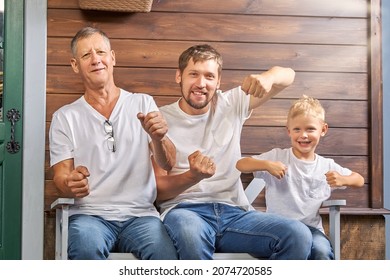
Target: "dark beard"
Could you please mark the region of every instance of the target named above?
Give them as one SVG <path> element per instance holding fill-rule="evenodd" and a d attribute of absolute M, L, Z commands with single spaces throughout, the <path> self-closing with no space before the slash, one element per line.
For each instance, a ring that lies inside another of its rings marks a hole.
<path fill-rule="evenodd" d="M 208 100 L 207 99 L 204 103 L 200 104 L 195 104 L 189 99 L 187 99 L 183 97 L 183 98 L 189 106 L 190 105 L 192 108 L 197 109 L 202 109 L 206 107 L 210 101 Z"/>
<path fill-rule="evenodd" d="M 182 95 L 183 99 L 185 100 L 187 104 L 191 106 L 192 108 L 197 109 L 202 109 L 206 107 L 210 102 L 212 99 L 212 98 L 208 100 L 207 99 L 204 103 L 200 104 L 194 104 L 188 97 L 188 99 L 184 97 L 183 90 L 182 92 L 182 87 L 181 83 L 180 83 Z M 213 96 L 215 96 L 216 91 L 215 91 Z"/>

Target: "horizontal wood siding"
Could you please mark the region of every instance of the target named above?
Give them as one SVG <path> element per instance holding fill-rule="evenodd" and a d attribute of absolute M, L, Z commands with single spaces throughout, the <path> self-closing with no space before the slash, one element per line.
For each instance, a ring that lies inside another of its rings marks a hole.
<path fill-rule="evenodd" d="M 130 91 L 148 93 L 154 96 L 159 106 L 173 102 L 180 96 L 180 90 L 174 79 L 179 53 L 195 43 L 210 43 L 220 51 L 224 59 L 221 88 L 225 90 L 240 85 L 246 74 L 262 72 L 275 65 L 291 67 L 296 71 L 296 83 L 263 106 L 255 110 L 243 129 L 242 138 L 242 151 L 245 156 L 261 153 L 274 147 L 289 147 L 289 141 L 285 129 L 286 113 L 292 101 L 304 94 L 319 98 L 327 111 L 327 118 L 330 128 L 328 135 L 323 139 L 317 153 L 335 158 L 338 162 L 363 174 L 366 180 L 366 185 L 355 198 L 356 189 L 347 189 L 338 195 L 351 197 L 347 206 L 369 208 L 370 180 L 367 168 L 370 164 L 369 136 L 370 130 L 369 118 L 368 73 L 368 14 L 367 2 L 362 0 L 326 1 L 290 1 L 286 0 L 270 1 L 227 1 L 222 5 L 220 1 L 154 1 L 151 13 L 122 13 L 79 10 L 77 0 L 48 0 L 48 13 L 47 123 L 49 127 L 53 112 L 63 105 L 73 101 L 83 94 L 83 87 L 79 78 L 72 72 L 69 63 L 71 57 L 69 44 L 72 36 L 83 26 L 92 25 L 99 27 L 109 35 L 117 60 L 115 78 L 118 85 Z M 47 176 L 47 189 L 52 187 L 51 176 Z M 264 204 L 259 200 L 258 205 Z"/>
<path fill-rule="evenodd" d="M 179 1 L 155 0 L 150 13 L 122 13 L 95 11 L 83 11 L 79 9 L 77 0 L 48 0 L 47 83 L 47 132 L 50 125 L 53 112 L 63 105 L 72 102 L 83 94 L 83 86 L 78 76 L 70 68 L 70 39 L 81 27 L 91 25 L 101 28 L 110 38 L 116 57 L 115 78 L 117 85 L 129 91 L 152 94 L 159 106 L 176 101 L 180 96 L 180 89 L 174 79 L 178 58 L 181 52 L 193 44 L 209 43 L 216 47 L 224 57 L 221 89 L 226 90 L 240 85 L 247 74 L 262 72 L 275 65 L 290 67 L 297 71 L 294 84 L 261 107 L 253 111 L 252 116 L 245 124 L 242 133 L 242 152 L 244 156 L 262 153 L 274 147 L 289 147 L 289 140 L 285 127 L 287 111 L 292 101 L 304 94 L 319 98 L 326 110 L 326 116 L 330 129 L 318 147 L 318 154 L 333 158 L 342 165 L 363 174 L 366 185 L 360 189 L 350 189 L 334 191 L 333 198 L 347 198 L 347 207 L 367 209 L 381 206 L 377 202 L 381 200 L 381 186 L 375 188 L 372 184 L 372 155 L 382 150 L 371 146 L 381 136 L 373 137 L 372 132 L 378 133 L 378 127 L 371 127 L 372 114 L 380 104 L 380 97 L 372 98 L 372 89 L 379 91 L 381 82 L 371 77 L 372 67 L 381 67 L 372 63 L 370 51 L 378 44 L 371 45 L 372 20 L 369 8 L 371 1 L 361 0 L 235 0 L 223 1 L 217 0 Z M 46 210 L 57 195 L 52 179 L 52 172 L 49 166 L 49 152 L 46 144 L 46 165 L 45 206 Z M 264 207 L 264 193 L 254 203 L 259 207 Z M 252 175 L 242 174 L 244 186 L 251 180 Z M 376 168 L 380 171 L 380 163 L 376 162 Z M 378 0 L 373 0 L 374 5 L 378 6 Z"/>

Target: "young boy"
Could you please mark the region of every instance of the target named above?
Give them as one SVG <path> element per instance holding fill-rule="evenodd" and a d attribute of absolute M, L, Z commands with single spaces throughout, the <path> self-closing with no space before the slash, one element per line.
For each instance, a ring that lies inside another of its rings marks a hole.
<path fill-rule="evenodd" d="M 255 177 L 264 179 L 266 183 L 266 198 L 267 212 L 278 214 L 301 221 L 311 230 L 313 237 L 313 242 L 310 259 L 334 259 L 333 251 L 330 243 L 324 232 L 319 212 L 322 202 L 329 198 L 332 189 L 342 187 L 360 187 L 364 185 L 364 178 L 359 174 L 339 165 L 332 159 L 325 158 L 316 154 L 315 150 L 321 139 L 327 132 L 328 126 L 325 120 L 325 111 L 318 100 L 304 95 L 300 99 L 293 103 L 289 111 L 287 121 L 287 132 L 291 140 L 291 148 L 284 149 L 276 148 L 260 155 L 240 159 L 236 165 L 237 169 L 244 173 L 253 172 Z"/>

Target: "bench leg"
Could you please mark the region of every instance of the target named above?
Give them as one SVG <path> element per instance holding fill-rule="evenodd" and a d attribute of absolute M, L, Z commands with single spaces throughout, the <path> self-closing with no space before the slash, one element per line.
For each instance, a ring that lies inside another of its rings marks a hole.
<path fill-rule="evenodd" d="M 331 206 L 329 210 L 329 228 L 330 238 L 334 252 L 335 258 L 336 260 L 340 260 L 340 206 Z"/>
<path fill-rule="evenodd" d="M 69 210 L 69 206 L 66 205 L 56 209 L 56 233 L 55 256 L 56 260 L 67 260 L 67 254 L 68 232 L 68 228 Z"/>

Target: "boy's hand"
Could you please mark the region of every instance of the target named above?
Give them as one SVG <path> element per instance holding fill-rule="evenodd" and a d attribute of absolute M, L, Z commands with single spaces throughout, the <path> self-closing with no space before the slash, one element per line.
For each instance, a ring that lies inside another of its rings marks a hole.
<path fill-rule="evenodd" d="M 279 179 L 282 179 L 287 171 L 287 166 L 282 163 L 283 162 L 275 161 L 269 161 L 267 170 L 270 174 Z"/>
<path fill-rule="evenodd" d="M 331 187 L 339 187 L 344 186 L 344 177 L 337 172 L 335 171 L 330 171 L 325 174 L 327 182 L 330 186 Z"/>

